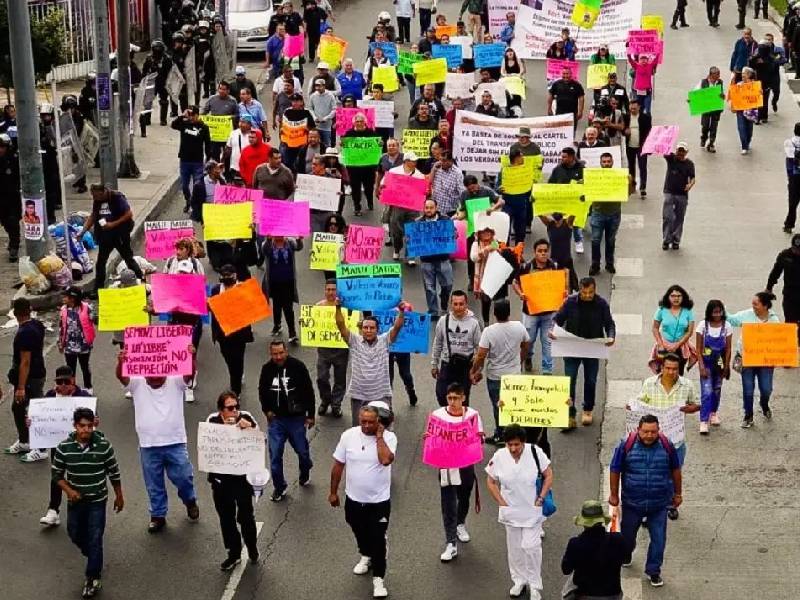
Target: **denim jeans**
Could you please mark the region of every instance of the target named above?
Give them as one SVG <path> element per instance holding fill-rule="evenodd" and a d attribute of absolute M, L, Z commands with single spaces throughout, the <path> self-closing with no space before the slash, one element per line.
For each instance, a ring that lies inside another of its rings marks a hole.
<path fill-rule="evenodd" d="M 331 141 L 332 137 L 332 133 L 330 129 L 326 130 L 318 129 L 318 134 L 319 132 L 321 142 L 326 148 L 333 146 Z"/>
<path fill-rule="evenodd" d="M 149 500 L 149 509 L 151 517 L 167 517 L 168 499 L 164 479 L 164 472 L 170 480 L 176 487 L 180 498 L 186 505 L 196 501 L 196 494 L 193 481 L 193 470 L 185 443 L 170 445 L 140 448 L 140 457 L 142 465 L 143 477 Z"/>
<path fill-rule="evenodd" d="M 649 114 L 651 109 L 652 93 L 648 92 L 649 93 L 643 95 L 641 94 L 634 94 L 641 107 L 641 111 L 646 114 Z"/>
<path fill-rule="evenodd" d="M 601 260 L 601 240 L 605 235 L 605 265 L 614 265 L 615 238 L 621 222 L 621 213 L 609 214 L 593 211 L 590 218 L 592 237 L 592 264 L 599 264 Z"/>
<path fill-rule="evenodd" d="M 68 504 L 67 513 L 67 529 L 70 539 L 87 559 L 85 578 L 99 579 L 101 575 L 103 564 L 103 538 L 106 521 L 106 508 L 107 502 L 103 500 L 98 502 L 89 502 L 81 501 Z"/>
<path fill-rule="evenodd" d="M 179 167 L 182 190 L 187 207 L 189 205 L 194 185 L 202 181 L 203 177 L 203 163 L 186 161 L 180 160 Z"/>
<path fill-rule="evenodd" d="M 495 423 L 494 437 L 499 438 L 503 433 L 503 428 L 499 426 L 499 407 L 498 405 L 500 393 L 500 387 L 501 381 L 486 378 L 486 381 L 488 394 L 492 407 L 492 411 Z"/>
<path fill-rule="evenodd" d="M 275 491 L 282 491 L 286 489 L 287 485 L 284 475 L 283 466 L 283 453 L 287 439 L 298 456 L 300 476 L 307 477 L 313 465 L 308 442 L 306 435 L 305 416 L 292 416 L 290 417 L 275 417 L 269 422 L 267 435 L 270 457 L 270 468 Z"/>
<path fill-rule="evenodd" d="M 632 551 L 635 547 L 637 535 L 643 520 L 647 519 L 646 527 L 649 533 L 650 539 L 645 566 L 645 572 L 648 576 L 660 575 L 666 543 L 667 523 L 667 507 L 655 508 L 648 510 L 639 509 L 623 503 L 621 526 L 621 532 Z"/>
<path fill-rule="evenodd" d="M 584 384 L 583 407 L 583 411 L 592 411 L 595 404 L 596 385 L 599 368 L 599 359 L 594 358 L 576 357 L 564 357 L 565 374 L 570 377 L 570 397 L 575 404 L 570 408 L 570 415 L 575 415 L 577 406 L 576 391 L 576 384 L 578 371 L 581 364 L 583 364 L 584 370 Z"/>
<path fill-rule="evenodd" d="M 574 226 L 572 230 L 573 238 L 573 239 L 576 243 L 578 242 L 582 242 L 584 238 L 582 227 Z"/>
<path fill-rule="evenodd" d="M 552 374 L 553 368 L 553 362 L 551 352 L 551 341 L 547 334 L 551 328 L 554 315 L 555 314 L 551 312 L 535 315 L 522 315 L 522 322 L 528 332 L 530 338 L 529 355 L 532 361 L 534 354 L 534 348 L 537 337 L 541 339 L 542 355 L 542 375 L 548 375 Z"/>
<path fill-rule="evenodd" d="M 441 260 L 443 261 L 425 262 L 421 262 L 421 269 L 423 278 L 426 300 L 429 314 L 436 315 L 440 314 L 440 310 L 446 313 L 450 294 L 453 286 L 453 270 L 449 260 Z M 436 292 L 437 288 L 437 281 L 440 291 L 438 297 Z"/>
<path fill-rule="evenodd" d="M 531 204 L 530 199 L 530 194 L 509 195 L 505 194 L 503 196 L 505 203 L 502 210 L 509 215 L 511 227 L 514 233 L 514 244 L 520 243 L 524 242 L 526 236 L 527 216 L 527 205 Z M 501 242 L 506 242 L 509 240 L 497 240 Z"/>
<path fill-rule="evenodd" d="M 737 127 L 742 150 L 748 150 L 751 144 L 753 133 L 753 122 L 746 118 L 743 111 L 739 111 L 736 113 Z"/>
<path fill-rule="evenodd" d="M 755 385 L 757 378 L 760 397 L 760 403 L 762 410 L 767 408 L 772 391 L 773 385 L 773 379 L 774 367 L 744 367 L 741 373 L 743 396 L 743 409 L 746 417 L 752 417 L 753 413 Z"/>
<path fill-rule="evenodd" d="M 700 422 L 708 422 L 711 414 L 718 412 L 721 398 L 721 390 L 723 381 L 722 376 L 722 370 L 718 365 L 711 368 L 707 367 L 708 377 L 700 377 L 701 404 L 700 417 Z"/>

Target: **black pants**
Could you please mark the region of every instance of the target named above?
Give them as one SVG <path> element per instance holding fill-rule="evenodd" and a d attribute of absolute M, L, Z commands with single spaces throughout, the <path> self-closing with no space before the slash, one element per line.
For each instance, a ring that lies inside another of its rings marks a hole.
<path fill-rule="evenodd" d="M 354 207 L 355 211 L 361 211 L 362 207 L 361 201 L 362 195 L 362 186 L 365 195 L 368 209 L 373 210 L 373 196 L 375 177 L 375 167 L 349 167 L 348 171 L 350 178 L 350 182 Z"/>
<path fill-rule="evenodd" d="M 105 287 L 106 273 L 106 264 L 112 251 L 116 249 L 130 270 L 131 269 L 140 280 L 145 279 L 139 266 L 134 259 L 131 247 L 130 232 L 126 230 L 120 230 L 106 235 L 96 236 L 99 248 L 96 263 L 96 270 L 95 291 Z"/>
<path fill-rule="evenodd" d="M 251 557 L 257 554 L 257 530 L 254 515 L 252 487 L 247 481 L 245 476 L 224 477 L 219 479 L 212 475 L 212 484 L 213 502 L 219 518 L 224 545 L 230 557 L 240 557 L 242 548 L 242 539 Z M 241 530 L 241 535 L 237 525 L 237 521 Z"/>
<path fill-rule="evenodd" d="M 295 322 L 293 306 L 294 300 L 294 282 L 270 282 L 270 294 L 273 305 L 274 330 L 281 328 L 282 316 L 285 317 L 290 337 L 295 337 L 296 333 L 295 328 Z"/>
<path fill-rule="evenodd" d="M 50 497 L 48 505 L 48 510 L 53 510 L 60 513 L 60 507 L 62 499 L 62 490 L 59 485 L 50 478 L 49 477 L 50 489 Z M 55 453 L 55 449 L 53 448 L 50 453 L 51 464 Z"/>
<path fill-rule="evenodd" d="M 500 288 L 496 294 L 491 298 L 484 293 L 480 297 L 482 315 L 484 327 L 489 326 L 490 316 L 490 310 L 493 301 L 507 298 L 508 294 L 508 286 L 504 284 Z"/>
<path fill-rule="evenodd" d="M 11 408 L 14 421 L 20 443 L 29 444 L 29 431 L 26 422 L 29 403 L 32 398 L 41 398 L 43 395 L 43 390 L 45 378 L 30 378 L 29 376 L 25 389 L 25 397 L 22 402 L 18 402 L 12 399 L 11 404 Z"/>
<path fill-rule="evenodd" d="M 719 111 L 708 113 L 706 113 L 701 116 L 701 142 L 703 143 L 707 140 L 713 145 L 714 145 L 717 133 L 718 125 L 722 113 Z"/>
<path fill-rule="evenodd" d="M 459 373 L 449 367 L 448 362 L 442 362 L 439 368 L 435 389 L 436 399 L 439 406 L 443 407 L 447 406 L 447 402 L 446 398 L 448 386 L 452 383 L 458 383 L 463 386 L 465 393 L 464 405 L 469 406 L 470 393 L 472 385 L 469 375 L 469 369 Z"/>
<path fill-rule="evenodd" d="M 539 446 L 549 459 L 551 456 L 551 447 L 548 438 L 547 428 L 541 427 L 525 427 L 526 437 L 527 443 L 534 445 L 534 444 Z"/>
<path fill-rule="evenodd" d="M 424 37 L 427 30 L 431 24 L 432 14 L 431 9 L 427 9 L 419 8 L 418 11 L 419 15 L 420 31 L 420 37 Z"/>
<path fill-rule="evenodd" d="M 628 169 L 635 186 L 636 178 L 637 164 L 639 171 L 640 178 L 639 181 L 639 187 L 640 191 L 645 191 L 647 184 L 647 166 L 648 154 L 641 154 L 641 147 L 635 148 L 626 146 L 626 154 L 628 162 Z"/>
<path fill-rule="evenodd" d="M 400 376 L 404 384 L 407 393 L 409 397 L 416 396 L 413 376 L 411 372 L 411 358 L 410 353 L 404 352 L 389 352 L 389 368 L 390 386 L 393 386 L 394 372 L 394 366 L 397 365 Z"/>
<path fill-rule="evenodd" d="M 401 17 L 397 16 L 398 28 L 398 36 L 397 41 L 401 44 L 406 42 L 410 42 L 410 31 L 411 17 Z"/>
<path fill-rule="evenodd" d="M 719 18 L 721 0 L 706 0 L 706 8 L 708 21 L 710 25 L 718 24 Z"/>
<path fill-rule="evenodd" d="M 784 223 L 785 228 L 793 229 L 796 222 L 798 204 L 800 204 L 800 175 L 788 176 L 788 211 Z"/>
<path fill-rule="evenodd" d="M 459 469 L 461 484 L 440 487 L 441 509 L 446 539 L 446 543 L 457 544 L 457 526 L 465 524 L 466 518 L 469 512 L 471 493 L 475 483 L 475 474 L 474 465 Z"/>
<path fill-rule="evenodd" d="M 219 162 L 223 151 L 226 145 L 226 142 L 211 142 L 211 158 Z"/>
<path fill-rule="evenodd" d="M 391 509 L 390 500 L 377 503 L 363 503 L 357 502 L 347 497 L 345 503 L 345 517 L 353 532 L 357 542 L 358 550 L 361 555 L 370 557 L 373 576 L 384 578 L 386 571 L 386 534 L 388 527 Z"/>
<path fill-rule="evenodd" d="M 72 370 L 75 375 L 77 375 L 77 365 L 80 364 L 83 377 L 84 388 L 92 388 L 92 375 L 90 367 L 91 352 L 77 354 L 65 352 L 64 356 L 67 364 Z"/>
<path fill-rule="evenodd" d="M 315 60 L 316 52 L 320 42 L 320 34 L 312 35 L 309 31 L 308 38 L 308 48 L 309 58 L 310 62 Z"/>
<path fill-rule="evenodd" d="M 21 242 L 20 220 L 21 216 L 15 213 L 6 213 L 4 214 L 0 214 L 0 224 L 5 230 L 9 238 L 8 245 L 9 252 L 13 254 L 17 254 L 19 250 Z"/>
<path fill-rule="evenodd" d="M 789 294 L 790 295 L 784 294 L 782 300 L 782 307 L 784 314 L 784 319 L 786 323 L 796 323 L 800 324 L 800 297 Z M 798 329 L 798 345 L 800 345 L 800 326 Z"/>
<path fill-rule="evenodd" d="M 749 0 L 737 0 L 739 18 L 737 26 L 739 28 L 743 28 L 745 25 L 745 20 L 747 5 Z"/>
<path fill-rule="evenodd" d="M 229 341 L 222 339 L 219 343 L 221 353 L 228 369 L 230 389 L 237 394 L 237 396 L 241 394 L 244 369 L 244 361 L 246 346 L 245 342 L 233 341 Z"/>
<path fill-rule="evenodd" d="M 772 91 L 772 87 L 766 82 L 762 82 L 762 92 L 763 102 L 761 107 L 759 107 L 758 112 L 759 121 L 764 122 L 768 122 L 769 112 L 769 107 L 770 95 Z"/>
<path fill-rule="evenodd" d="M 673 15 L 672 24 L 674 26 L 680 21 L 681 25 L 686 25 L 685 11 L 687 4 L 688 0 L 677 0 L 676 7 Z"/>
<path fill-rule="evenodd" d="M 754 0 L 754 18 L 758 19 L 759 17 L 760 11 L 763 11 L 763 18 L 766 19 L 768 15 L 768 0 Z"/>

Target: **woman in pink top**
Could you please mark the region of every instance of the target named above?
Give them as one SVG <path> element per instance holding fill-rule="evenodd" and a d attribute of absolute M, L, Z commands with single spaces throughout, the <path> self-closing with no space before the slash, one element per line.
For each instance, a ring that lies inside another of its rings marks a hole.
<path fill-rule="evenodd" d="M 633 87 L 633 91 L 639 102 L 642 108 L 642 112 L 649 114 L 650 112 L 652 97 L 653 79 L 657 66 L 657 62 L 651 62 L 649 55 L 639 55 L 636 61 L 630 54 L 627 59 L 632 68 L 634 76 Z"/>

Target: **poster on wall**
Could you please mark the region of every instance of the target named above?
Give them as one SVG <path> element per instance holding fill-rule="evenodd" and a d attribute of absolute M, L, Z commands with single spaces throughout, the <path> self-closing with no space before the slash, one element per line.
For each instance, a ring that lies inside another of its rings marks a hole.
<path fill-rule="evenodd" d="M 43 216 L 44 212 L 43 205 L 43 199 L 39 198 L 26 198 L 22 197 L 22 218 L 24 229 L 24 238 L 30 240 L 40 240 L 43 236 Z"/>

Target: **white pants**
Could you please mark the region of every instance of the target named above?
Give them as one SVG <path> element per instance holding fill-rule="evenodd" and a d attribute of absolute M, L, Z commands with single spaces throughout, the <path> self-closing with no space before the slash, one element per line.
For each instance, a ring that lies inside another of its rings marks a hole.
<path fill-rule="evenodd" d="M 511 578 L 514 584 L 527 584 L 531 589 L 539 590 L 543 588 L 541 573 L 542 556 L 541 533 L 542 524 L 538 523 L 532 527 L 517 527 L 506 525 L 508 561 Z"/>

